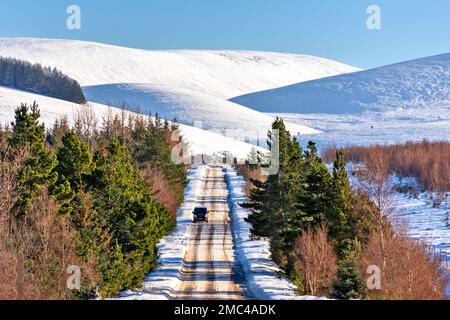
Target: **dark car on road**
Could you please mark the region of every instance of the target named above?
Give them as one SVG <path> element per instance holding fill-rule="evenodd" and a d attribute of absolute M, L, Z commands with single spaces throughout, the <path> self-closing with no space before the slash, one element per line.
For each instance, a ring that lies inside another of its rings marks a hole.
<path fill-rule="evenodd" d="M 199 221 L 203 221 L 208 222 L 209 216 L 209 211 L 207 207 L 195 207 L 192 213 L 193 213 L 193 222 L 195 223 Z"/>

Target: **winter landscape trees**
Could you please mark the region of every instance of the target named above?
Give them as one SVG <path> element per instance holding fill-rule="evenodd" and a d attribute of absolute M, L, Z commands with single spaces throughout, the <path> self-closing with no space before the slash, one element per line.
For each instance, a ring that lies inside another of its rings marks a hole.
<path fill-rule="evenodd" d="M 30 106 L 22 105 L 16 112 L 16 118 L 11 130 L 5 129 L 0 131 L 0 187 L 2 192 L 0 230 L 0 268 L 2 276 L 12 270 L 0 293 L 1 298 L 24 299 L 61 299 L 79 297 L 108 297 L 116 295 L 118 291 L 139 286 L 145 275 L 155 266 L 156 256 L 155 243 L 173 229 L 173 201 L 178 205 L 183 198 L 179 196 L 167 204 L 158 197 L 158 192 L 175 193 L 183 189 L 185 182 L 185 169 L 160 156 L 170 152 L 170 144 L 167 138 L 176 125 L 144 117 L 131 117 L 122 118 L 116 115 L 105 121 L 103 128 L 87 133 L 82 119 L 77 128 L 70 128 L 65 120 L 58 121 L 46 135 L 44 126 L 39 123 L 39 107 L 35 104 Z M 75 292 L 66 289 L 66 268 L 75 265 L 81 267 L 81 288 Z M 168 181 L 163 190 L 146 177 L 150 168 L 160 172 L 160 177 Z"/>
<path fill-rule="evenodd" d="M 446 274 L 438 258 L 431 255 L 425 244 L 415 245 L 413 241 L 398 235 L 398 226 L 394 226 L 388 218 L 390 208 L 389 195 L 384 187 L 389 171 L 383 176 L 379 171 L 384 168 L 376 165 L 370 175 L 375 178 L 365 180 L 370 188 L 353 189 L 350 185 L 346 168 L 345 156 L 342 150 L 335 150 L 334 162 L 331 172 L 318 155 L 315 144 L 310 142 L 304 151 L 297 140 L 291 137 L 285 127 L 282 119 L 277 119 L 272 126 L 272 130 L 279 130 L 279 171 L 275 175 L 250 179 L 249 202 L 241 205 L 252 210 L 247 220 L 253 225 L 252 234 L 256 237 L 270 238 L 272 258 L 298 286 L 299 293 L 314 294 L 318 293 L 339 299 L 380 298 L 411 298 L 412 296 L 432 299 L 445 297 Z M 368 266 L 375 265 L 379 267 L 384 275 L 398 273 L 403 275 L 412 273 L 419 259 L 429 282 L 420 289 L 408 287 L 403 284 L 397 286 L 386 280 L 386 284 L 381 291 L 368 291 L 364 279 Z M 401 266 L 386 262 L 393 258 L 393 252 L 401 252 L 401 246 L 410 248 L 412 254 L 402 258 L 405 263 Z M 257 169 L 248 164 L 240 171 L 249 176 L 258 177 Z M 389 241 L 396 249 L 387 249 L 387 240 L 401 239 L 401 241 Z M 380 190 L 375 200 L 370 190 Z M 377 254 L 369 257 L 368 252 L 373 252 L 378 248 Z M 328 252 L 329 260 L 323 257 L 324 252 Z M 262 160 L 258 166 L 266 165 Z"/>

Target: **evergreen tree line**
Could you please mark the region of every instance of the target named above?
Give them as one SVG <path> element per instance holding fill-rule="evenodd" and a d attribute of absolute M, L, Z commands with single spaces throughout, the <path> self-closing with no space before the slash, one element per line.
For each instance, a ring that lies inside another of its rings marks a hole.
<path fill-rule="evenodd" d="M 46 253 L 46 272 L 54 272 L 37 284 L 38 291 L 48 291 L 49 295 L 43 298 L 113 297 L 121 290 L 138 287 L 148 272 L 155 267 L 157 255 L 155 244 L 174 228 L 173 212 L 163 202 L 158 200 L 158 192 L 145 177 L 155 170 L 161 172 L 167 188 L 176 193 L 183 189 L 186 182 L 185 168 L 172 162 L 170 158 L 171 146 L 168 138 L 177 125 L 159 119 L 153 120 L 149 117 L 116 115 L 106 118 L 100 130 L 90 128 L 84 117 L 79 116 L 73 129 L 66 119 L 58 120 L 46 134 L 44 125 L 39 123 L 40 112 L 35 102 L 32 106 L 23 105 L 17 109 L 12 129 L 3 129 L 0 135 L 1 177 L 4 188 L 7 181 L 14 181 L 4 192 L 10 194 L 10 205 L 4 208 L 1 229 L 3 239 L 10 237 L 8 241 L 0 243 L 0 270 L 2 262 L 2 252 L 14 253 L 18 234 L 24 230 L 39 229 L 42 221 L 53 221 L 62 234 L 55 231 L 45 238 L 67 239 L 67 233 L 72 234 L 72 241 L 68 242 L 64 252 L 54 250 Z M 80 266 L 82 279 L 80 290 L 70 292 L 63 286 L 55 282 L 56 274 L 65 274 L 67 267 L 72 264 Z M 23 256 L 26 277 L 36 279 L 41 254 Z M 36 207 L 50 207 L 48 216 L 35 220 Z M 24 251 L 37 250 L 41 241 L 32 241 Z M 181 195 L 177 199 L 178 204 L 183 200 Z M 48 266 L 51 261 L 53 269 Z"/>
<path fill-rule="evenodd" d="M 86 99 L 80 86 L 76 80 L 72 79 L 55 68 L 43 67 L 39 64 L 32 64 L 28 62 L 11 58 L 0 58 L 0 85 L 12 87 L 22 90 L 27 91 L 80 104 L 85 103 Z"/>
<path fill-rule="evenodd" d="M 286 128 L 282 119 L 277 118 L 273 124 L 268 143 L 270 150 L 279 150 L 279 169 L 277 173 L 268 177 L 250 178 L 251 187 L 249 201 L 241 206 L 252 209 L 247 221 L 253 226 L 251 232 L 254 237 L 264 237 L 270 239 L 272 258 L 297 285 L 300 294 L 323 294 L 339 299 L 359 299 L 365 297 L 367 293 L 360 268 L 362 250 L 376 234 L 392 234 L 392 227 L 366 193 L 361 190 L 352 190 L 349 181 L 343 151 L 337 149 L 332 170 L 331 171 L 319 156 L 314 142 L 309 142 L 306 149 L 302 148 L 298 140 L 292 137 Z M 253 152 L 250 156 L 247 166 L 256 170 L 267 165 L 267 159 Z M 273 140 L 274 130 L 278 130 L 278 142 Z M 436 283 L 432 281 L 431 290 L 436 290 Z M 438 274 L 433 268 L 431 274 Z"/>

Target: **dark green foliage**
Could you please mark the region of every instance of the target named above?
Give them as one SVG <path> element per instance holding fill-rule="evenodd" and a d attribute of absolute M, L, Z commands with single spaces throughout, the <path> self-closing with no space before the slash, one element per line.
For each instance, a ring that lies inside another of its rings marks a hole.
<path fill-rule="evenodd" d="M 303 160 L 301 147 L 296 139 L 291 139 L 290 133 L 286 129 L 283 120 L 277 118 L 272 126 L 272 130 L 268 135 L 269 139 L 268 144 L 271 151 L 277 150 L 280 154 L 277 158 L 279 166 L 279 170 L 276 174 L 268 176 L 266 181 L 252 181 L 255 187 L 251 192 L 250 198 L 251 202 L 241 205 L 252 209 L 252 214 L 248 217 L 247 221 L 252 224 L 252 235 L 259 237 L 269 237 L 271 241 L 272 255 L 273 259 L 283 266 L 289 268 L 290 264 L 288 262 L 295 237 L 298 236 L 298 230 L 291 223 L 294 219 L 297 223 L 299 205 L 297 195 L 302 189 L 302 169 L 304 165 Z"/>
<path fill-rule="evenodd" d="M 92 157 L 88 149 L 87 145 L 80 140 L 74 131 L 70 131 L 61 138 L 61 146 L 57 152 L 57 157 L 58 163 L 55 169 L 58 179 L 55 186 L 50 186 L 50 189 L 53 194 L 61 204 L 60 213 L 66 214 L 78 210 L 77 203 L 79 200 L 79 194 L 83 189 L 84 185 L 84 181 L 90 173 L 93 166 Z"/>
<path fill-rule="evenodd" d="M 58 120 L 45 138 L 45 127 L 39 123 L 39 109 L 35 103 L 31 106 L 23 105 L 16 110 L 16 118 L 11 130 L 0 130 L 1 156 L 11 161 L 18 156 L 25 162 L 17 174 L 17 187 L 18 199 L 13 211 L 16 217 L 26 217 L 31 203 L 44 204 L 44 200 L 54 204 L 54 212 L 58 213 L 57 219 L 68 221 L 74 226 L 76 235 L 71 248 L 83 262 L 82 269 L 88 271 L 79 293 L 79 297 L 93 297 L 97 292 L 103 297 L 112 297 L 122 290 L 134 288 L 140 285 L 144 277 L 155 265 L 157 255 L 155 244 L 172 230 L 174 226 L 170 213 L 155 197 L 151 185 L 144 179 L 156 172 L 164 174 L 157 176 L 168 181 L 169 186 L 164 186 L 181 200 L 186 179 L 184 166 L 174 164 L 171 160 L 171 149 L 170 136 L 176 125 L 168 122 L 145 120 L 141 118 L 130 118 L 128 123 L 118 118 L 105 124 L 105 129 L 94 135 L 87 131 L 96 128 L 82 123 L 78 132 L 70 128 L 66 119 Z M 42 194 L 50 195 L 52 200 L 42 198 Z M 88 145 L 85 140 L 87 136 L 91 138 Z"/>
<path fill-rule="evenodd" d="M 8 86 L 31 92 L 49 96 L 76 103 L 85 103 L 86 99 L 78 82 L 61 73 L 59 70 L 43 67 L 39 64 L 33 64 L 23 61 L 10 58 L 0 58 L 0 85 Z"/>
<path fill-rule="evenodd" d="M 356 223 L 352 216 L 352 204 L 354 200 L 354 196 L 348 179 L 344 155 L 342 150 L 338 150 L 336 153 L 336 159 L 333 168 L 333 187 L 331 191 L 330 207 L 327 213 L 327 220 L 329 231 L 329 236 L 335 246 L 339 258 L 342 253 L 351 243 L 357 237 L 356 230 Z"/>
<path fill-rule="evenodd" d="M 92 157 L 88 149 L 87 145 L 80 140 L 74 131 L 70 131 L 62 137 L 62 146 L 58 149 L 57 156 L 58 164 L 56 168 L 59 175 L 62 179 L 67 179 L 74 190 L 79 190 L 82 186 L 84 176 L 88 175 L 92 169 Z"/>
<path fill-rule="evenodd" d="M 153 202 L 149 191 L 139 174 L 126 148 L 119 143 L 113 141 L 107 148 L 98 152 L 95 157 L 95 168 L 90 179 L 89 189 L 93 192 L 93 203 L 97 213 L 97 219 L 107 226 L 111 235 L 112 247 L 108 249 L 107 259 L 100 264 L 102 275 L 107 278 L 107 294 L 114 293 L 113 288 L 133 288 L 140 284 L 144 276 L 153 266 L 156 256 L 155 245 L 158 240 L 169 233 L 173 228 L 168 212 L 158 204 Z M 99 256 L 104 256 L 104 251 Z M 111 269 L 116 269 L 117 273 Z"/>
<path fill-rule="evenodd" d="M 136 125 L 132 132 L 132 147 L 129 149 L 136 159 L 141 165 L 141 167 L 150 164 L 161 167 L 170 182 L 174 185 L 180 184 L 184 188 L 186 181 L 185 168 L 183 164 L 175 164 L 172 160 L 172 149 L 171 134 L 173 131 L 179 129 L 175 123 L 169 130 L 169 123 L 162 124 L 158 116 L 155 121 L 142 122 L 136 122 Z"/>
<path fill-rule="evenodd" d="M 53 171 L 57 163 L 55 154 L 45 149 L 45 130 L 44 125 L 39 124 L 40 111 L 37 104 L 35 103 L 29 107 L 24 103 L 16 110 L 15 121 L 12 125 L 12 133 L 9 139 L 9 144 L 15 154 L 22 152 L 28 152 L 29 154 L 24 167 L 18 174 L 18 198 L 15 207 L 15 215 L 22 216 L 27 212 L 31 199 L 37 194 L 40 189 L 46 185 L 52 185 L 57 181 L 57 176 Z M 57 191 L 65 192 L 64 188 Z"/>
<path fill-rule="evenodd" d="M 342 300 L 357 299 L 362 299 L 364 296 L 365 290 L 358 266 L 358 262 L 361 254 L 361 249 L 358 242 L 354 241 L 345 249 L 339 262 L 339 266 L 337 274 L 337 279 L 333 285 L 333 292 L 332 294 L 333 298 Z"/>
<path fill-rule="evenodd" d="M 254 187 L 250 192 L 250 202 L 241 205 L 252 210 L 247 220 L 252 226 L 252 235 L 258 237 L 266 237 L 270 239 L 272 257 L 284 270 L 288 275 L 293 273 L 296 258 L 293 254 L 295 241 L 304 231 L 323 225 L 328 228 L 328 237 L 334 247 L 340 263 L 339 280 L 336 284 L 336 292 L 340 292 L 339 298 L 360 298 L 363 292 L 360 287 L 358 264 L 359 256 L 354 244 L 364 242 L 371 232 L 370 222 L 365 218 L 370 216 L 371 204 L 370 200 L 359 193 L 355 194 L 351 188 L 348 179 L 343 151 L 337 151 L 332 174 L 318 155 L 316 144 L 310 141 L 306 150 L 302 150 L 297 140 L 291 137 L 284 125 L 283 120 L 277 118 L 273 124 L 269 136 L 268 144 L 272 153 L 279 149 L 279 169 L 277 173 L 269 176 L 264 181 L 251 180 Z M 276 129 L 279 134 L 279 139 L 273 139 Z M 295 279 L 300 282 L 304 279 Z"/>

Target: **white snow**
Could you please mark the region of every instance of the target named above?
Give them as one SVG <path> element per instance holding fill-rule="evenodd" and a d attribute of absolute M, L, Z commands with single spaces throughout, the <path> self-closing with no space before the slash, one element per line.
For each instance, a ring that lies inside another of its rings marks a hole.
<path fill-rule="evenodd" d="M 76 112 L 85 108 L 90 108 L 96 116 L 98 120 L 98 125 L 101 126 L 103 118 L 110 112 L 113 114 L 121 113 L 121 110 L 104 105 L 90 102 L 89 107 L 57 99 L 13 89 L 0 86 L 0 124 L 9 125 L 14 119 L 14 111 L 22 103 L 32 104 L 35 100 L 39 105 L 41 112 L 41 121 L 45 123 L 47 127 L 51 127 L 57 119 L 67 116 L 69 121 L 73 124 L 73 118 Z M 229 151 L 236 157 L 240 159 L 245 159 L 254 146 L 244 142 L 215 133 L 184 125 L 180 125 L 181 134 L 188 143 L 188 151 L 194 155 L 201 154 L 206 154 L 210 155 L 225 151 Z M 256 149 L 264 151 L 261 147 Z"/>
<path fill-rule="evenodd" d="M 83 41 L 23 38 L 0 38 L 0 56 L 16 58 L 57 68 L 79 82 L 82 86 L 88 100 L 98 104 L 109 105 L 145 114 L 158 113 L 161 117 L 171 120 L 176 118 L 180 123 L 191 126 L 198 126 L 228 137 L 262 146 L 266 144 L 266 133 L 274 119 L 272 117 L 228 101 L 233 96 L 323 77 L 356 71 L 353 67 L 322 58 L 295 54 L 243 51 L 213 51 L 183 50 L 163 51 L 134 49 Z M 310 135 L 320 132 L 299 124 L 286 123 L 288 127 L 294 135 Z M 219 144 L 212 150 L 201 150 L 209 154 L 218 151 Z"/>
<path fill-rule="evenodd" d="M 246 95 L 230 100 L 262 112 L 270 112 L 270 116 L 281 116 L 287 121 L 308 126 L 323 132 L 314 136 L 302 136 L 303 143 L 310 139 L 316 141 L 320 148 L 335 145 L 339 146 L 402 143 L 408 141 L 419 141 L 423 139 L 436 140 L 450 140 L 450 54 L 443 54 L 354 73 L 344 74 Z"/>
<path fill-rule="evenodd" d="M 243 208 L 238 204 L 247 201 L 245 193 L 245 179 L 237 174 L 235 168 L 226 168 L 225 175 L 230 194 L 230 213 L 235 245 L 236 254 L 245 274 L 245 277 L 248 288 L 257 299 L 272 300 L 312 300 L 327 299 L 313 296 L 300 296 L 295 293 L 296 288 L 288 279 L 283 278 L 279 275 L 280 269 L 270 258 L 270 245 L 267 239 L 256 240 L 251 238 L 250 230 L 251 226 L 244 219 L 248 217 L 250 210 Z"/>
<path fill-rule="evenodd" d="M 423 108 L 413 109 L 402 109 L 390 110 L 382 113 L 368 112 L 361 114 L 346 115 L 332 114 L 307 114 L 275 113 L 269 115 L 276 116 L 280 116 L 291 123 L 297 122 L 316 129 L 320 130 L 321 134 L 311 135 L 302 135 L 301 142 L 305 144 L 308 140 L 314 140 L 322 151 L 325 147 L 335 146 L 342 147 L 352 145 L 394 144 L 403 143 L 410 141 L 419 141 L 426 139 L 433 141 L 442 140 L 450 140 L 450 108 L 436 108 L 432 109 Z"/>
<path fill-rule="evenodd" d="M 354 71 L 359 69 L 327 59 L 304 55 L 266 52 L 240 51 L 217 51 L 183 50 L 162 51 L 134 49 L 84 41 L 28 38 L 0 38 L 0 56 L 21 59 L 57 68 L 76 80 L 83 86 L 122 83 L 142 83 L 180 89 L 185 89 L 214 96 L 218 98 L 226 99 L 247 93 L 279 87 L 291 84 Z"/>
<path fill-rule="evenodd" d="M 450 53 L 381 67 L 374 69 L 335 76 L 296 84 L 237 97 L 230 100 L 259 111 L 289 113 L 359 114 L 365 111 L 380 112 L 399 109 L 423 109 L 432 110 L 450 107 Z"/>
<path fill-rule="evenodd" d="M 212 130 L 232 138 L 247 139 L 255 144 L 264 145 L 267 138 L 267 132 L 275 118 L 273 117 L 214 96 L 196 92 L 190 90 L 142 84 L 112 84 L 88 87 L 83 89 L 88 100 L 99 103 L 130 109 L 136 108 L 139 113 L 150 114 L 157 114 L 163 118 L 176 119 L 180 123 L 188 125 L 200 124 L 203 129 Z M 286 123 L 289 130 L 296 135 L 307 135 L 320 133 L 318 131 L 299 124 Z"/>

